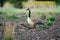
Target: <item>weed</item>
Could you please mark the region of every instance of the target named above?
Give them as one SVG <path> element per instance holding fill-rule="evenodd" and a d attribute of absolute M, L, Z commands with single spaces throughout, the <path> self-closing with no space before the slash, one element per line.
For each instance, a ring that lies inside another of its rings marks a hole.
<path fill-rule="evenodd" d="M 20 18 L 14 15 L 10 16 L 8 18 L 12 19 L 16 19 Z"/>
<path fill-rule="evenodd" d="M 47 29 L 46 28 L 46 25 L 42 25 L 39 27 L 43 30 Z"/>
<path fill-rule="evenodd" d="M 3 39 L 5 40 L 12 40 L 14 39 L 10 37 L 6 37 L 6 38 Z"/>
<path fill-rule="evenodd" d="M 54 18 L 53 16 L 48 19 L 53 22 L 55 21 L 55 16 Z"/>
<path fill-rule="evenodd" d="M 49 21 L 47 23 L 48 26 L 52 26 L 53 24 L 53 22 Z"/>
<path fill-rule="evenodd" d="M 3 18 L 6 19 L 19 19 L 19 17 L 14 15 L 10 16 L 5 15 Z"/>

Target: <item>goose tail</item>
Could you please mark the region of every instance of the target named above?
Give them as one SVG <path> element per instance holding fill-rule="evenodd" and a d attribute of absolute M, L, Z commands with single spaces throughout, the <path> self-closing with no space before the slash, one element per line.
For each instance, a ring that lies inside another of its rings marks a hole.
<path fill-rule="evenodd" d="M 42 22 L 36 22 L 35 25 L 44 25 L 44 23 Z"/>

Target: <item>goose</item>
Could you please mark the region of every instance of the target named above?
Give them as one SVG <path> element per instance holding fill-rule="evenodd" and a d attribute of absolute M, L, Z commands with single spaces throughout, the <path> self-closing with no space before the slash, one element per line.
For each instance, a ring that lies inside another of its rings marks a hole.
<path fill-rule="evenodd" d="M 28 11 L 29 11 L 27 19 L 28 24 L 31 25 L 32 25 L 32 27 L 28 27 L 30 29 L 32 29 L 36 28 L 36 25 L 44 25 L 44 23 L 40 21 L 38 21 L 36 22 L 31 19 L 31 11 L 29 7 L 27 10 Z M 27 27 L 27 26 L 23 24 L 20 25 L 22 25 L 26 27 Z"/>

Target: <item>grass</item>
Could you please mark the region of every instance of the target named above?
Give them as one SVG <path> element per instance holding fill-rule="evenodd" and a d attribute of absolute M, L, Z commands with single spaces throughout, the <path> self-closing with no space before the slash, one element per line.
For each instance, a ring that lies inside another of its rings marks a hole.
<path fill-rule="evenodd" d="M 15 15 L 10 16 L 6 15 L 4 15 L 3 18 L 6 19 L 19 19 L 19 17 Z"/>
<path fill-rule="evenodd" d="M 46 29 L 46 25 L 42 25 L 41 24 L 40 29 L 45 30 Z"/>
<path fill-rule="evenodd" d="M 51 17 L 48 19 L 52 22 L 56 21 L 55 20 L 55 17 Z"/>
<path fill-rule="evenodd" d="M 4 40 L 13 40 L 13 35 L 12 37 L 13 33 L 12 34 L 13 31 L 13 27 L 17 25 L 12 24 L 14 25 L 12 26 L 10 21 L 8 21 L 5 26 L 4 33 Z"/>
<path fill-rule="evenodd" d="M 40 29 L 43 30 L 44 30 L 49 27 L 53 25 L 53 22 L 49 21 L 48 20 L 46 24 L 45 22 L 45 24 L 40 26 Z"/>
<path fill-rule="evenodd" d="M 9 37 L 5 37 L 4 40 L 13 40 L 13 38 Z"/>
<path fill-rule="evenodd" d="M 52 26 L 53 24 L 53 22 L 49 21 L 47 23 L 48 26 Z"/>
<path fill-rule="evenodd" d="M 14 19 L 19 19 L 19 17 L 14 15 L 10 16 L 7 18 Z"/>

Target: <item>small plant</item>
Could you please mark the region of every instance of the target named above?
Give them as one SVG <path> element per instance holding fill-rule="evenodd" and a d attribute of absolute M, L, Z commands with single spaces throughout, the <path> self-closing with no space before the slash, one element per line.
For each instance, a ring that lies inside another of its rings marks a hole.
<path fill-rule="evenodd" d="M 48 26 L 52 26 L 53 24 L 53 22 L 49 21 L 47 23 Z"/>
<path fill-rule="evenodd" d="M 9 17 L 9 18 L 13 19 L 17 19 L 20 18 L 14 15 L 10 16 Z"/>
<path fill-rule="evenodd" d="M 6 38 L 3 39 L 5 40 L 12 40 L 14 39 L 10 37 L 6 37 Z"/>
<path fill-rule="evenodd" d="M 43 30 L 47 29 L 46 28 L 46 25 L 42 25 L 39 27 Z"/>
<path fill-rule="evenodd" d="M 55 21 L 55 17 L 50 17 L 49 20 L 53 22 Z"/>
<path fill-rule="evenodd" d="M 4 19 L 8 19 L 8 16 L 6 15 L 3 16 Z"/>
<path fill-rule="evenodd" d="M 18 19 L 20 17 L 14 16 L 16 15 L 8 16 L 6 15 L 2 18 L 7 19 Z"/>

